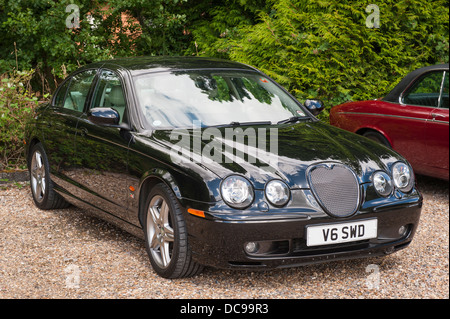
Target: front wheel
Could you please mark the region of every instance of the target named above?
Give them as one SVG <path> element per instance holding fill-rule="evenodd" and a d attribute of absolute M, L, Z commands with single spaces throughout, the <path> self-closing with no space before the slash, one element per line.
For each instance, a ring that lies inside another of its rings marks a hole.
<path fill-rule="evenodd" d="M 164 184 L 158 184 L 151 191 L 147 199 L 145 221 L 144 227 L 146 247 L 153 268 L 158 275 L 165 278 L 180 278 L 193 276 L 201 272 L 203 267 L 192 260 L 192 255 L 189 247 L 187 231 L 181 209 L 175 197 L 169 188 Z"/>

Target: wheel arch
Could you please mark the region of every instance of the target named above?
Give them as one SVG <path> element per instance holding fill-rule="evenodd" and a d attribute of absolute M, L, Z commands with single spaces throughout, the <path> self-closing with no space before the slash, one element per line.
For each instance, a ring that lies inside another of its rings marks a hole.
<path fill-rule="evenodd" d="M 140 223 L 143 228 L 144 226 L 145 209 L 146 197 L 151 191 L 154 186 L 160 183 L 164 183 L 173 193 L 179 202 L 181 202 L 182 198 L 179 188 L 173 177 L 169 172 L 161 170 L 155 170 L 151 173 L 148 173 L 142 177 L 139 188 L 138 193 L 139 206 L 138 211 L 138 218 Z"/>
<path fill-rule="evenodd" d="M 37 137 L 33 137 L 28 143 L 27 147 L 25 148 L 26 150 L 25 157 L 27 164 L 28 168 L 30 165 L 30 160 L 31 152 L 33 148 L 36 144 L 41 143 L 41 142 Z"/>
<path fill-rule="evenodd" d="M 391 147 L 392 147 L 393 143 L 389 136 L 384 132 L 383 131 L 378 129 L 378 128 L 367 127 L 363 127 L 354 132 L 359 135 L 363 135 L 368 132 L 372 132 L 377 133 L 384 137 Z"/>

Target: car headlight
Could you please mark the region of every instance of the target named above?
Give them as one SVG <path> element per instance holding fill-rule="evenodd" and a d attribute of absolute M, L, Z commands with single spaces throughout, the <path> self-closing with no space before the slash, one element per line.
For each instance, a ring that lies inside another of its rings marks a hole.
<path fill-rule="evenodd" d="M 249 181 L 243 177 L 234 175 L 228 177 L 222 182 L 221 189 L 221 194 L 224 201 L 231 207 L 236 208 L 242 209 L 247 207 L 253 202 L 254 196 L 253 188 Z"/>
<path fill-rule="evenodd" d="M 397 188 L 404 192 L 408 192 L 411 191 L 414 185 L 414 177 L 412 171 L 408 165 L 402 162 L 397 162 L 399 163 L 394 164 L 392 168 L 392 173 L 394 184 Z"/>
<path fill-rule="evenodd" d="M 374 173 L 372 180 L 373 180 L 373 184 L 378 194 L 384 197 L 391 195 L 393 188 L 392 180 L 388 174 L 384 172 L 380 171 L 378 171 Z"/>
<path fill-rule="evenodd" d="M 265 191 L 266 197 L 270 203 L 274 205 L 275 206 L 284 206 L 289 201 L 290 195 L 289 187 L 283 182 L 279 180 L 273 180 L 268 183 L 267 183 Z"/>

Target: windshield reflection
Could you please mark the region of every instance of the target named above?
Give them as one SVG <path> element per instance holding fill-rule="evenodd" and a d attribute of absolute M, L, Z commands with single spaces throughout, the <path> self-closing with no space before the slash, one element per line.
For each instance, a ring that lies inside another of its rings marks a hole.
<path fill-rule="evenodd" d="M 191 127 L 196 123 L 201 123 L 202 127 L 225 125 L 232 123 L 261 122 L 269 122 L 274 124 L 293 116 L 308 116 L 298 103 L 270 80 L 257 73 L 221 71 L 210 71 L 176 72 L 141 75 L 135 78 L 135 86 L 140 108 L 149 128 L 160 129 L 183 128 Z"/>

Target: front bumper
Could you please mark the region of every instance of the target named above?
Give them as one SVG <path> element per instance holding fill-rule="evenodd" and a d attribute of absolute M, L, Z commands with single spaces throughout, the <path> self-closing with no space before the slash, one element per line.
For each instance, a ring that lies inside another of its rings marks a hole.
<path fill-rule="evenodd" d="M 405 201 L 401 201 L 396 205 L 381 206 L 360 210 L 353 216 L 349 218 L 334 218 L 322 213 L 298 214 L 285 215 L 279 219 L 274 218 L 264 220 L 256 218 L 225 218 L 219 214 L 209 214 L 209 218 L 201 218 L 186 214 L 190 245 L 194 260 L 201 264 L 218 268 L 253 269 L 284 268 L 330 261 L 387 255 L 407 247 L 411 242 L 418 227 L 422 205 L 422 197 L 418 195 L 415 199 L 411 198 Z M 306 229 L 308 225 L 327 224 L 332 224 L 377 218 L 378 224 L 376 238 L 353 242 L 338 244 L 308 247 L 306 243 Z M 244 248 L 248 242 L 257 242 L 261 249 L 255 253 L 249 253 Z M 406 232 L 399 234 L 400 226 L 406 226 Z"/>

